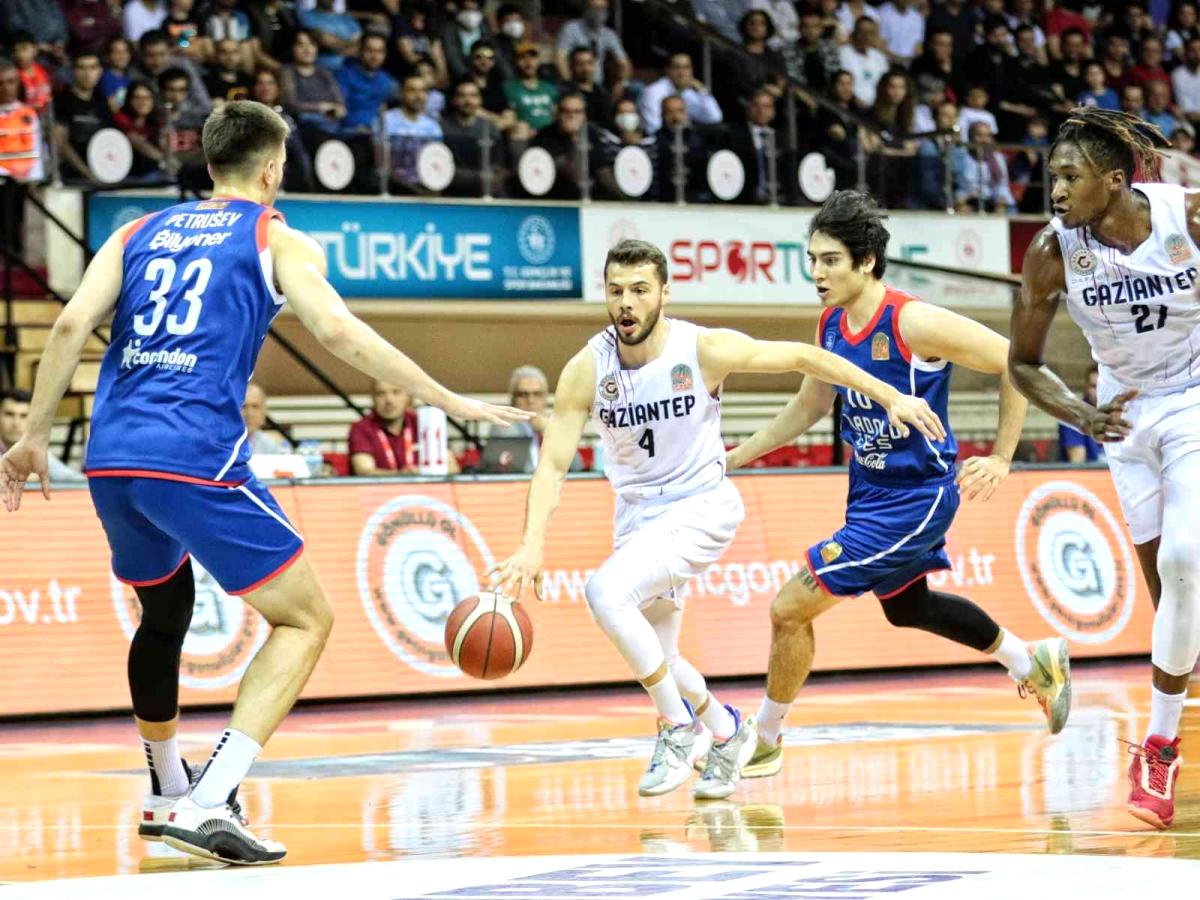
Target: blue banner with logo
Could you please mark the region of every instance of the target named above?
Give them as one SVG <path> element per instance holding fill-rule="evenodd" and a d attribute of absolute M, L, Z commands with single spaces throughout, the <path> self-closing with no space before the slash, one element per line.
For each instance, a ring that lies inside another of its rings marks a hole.
<path fill-rule="evenodd" d="M 346 298 L 451 299 L 580 298 L 582 293 L 579 211 L 575 208 L 522 206 L 414 203 L 382 200 L 282 199 L 276 204 L 290 225 L 316 239 L 326 249 L 332 285 Z M 97 193 L 90 198 L 88 213 L 88 241 L 94 251 L 120 225 L 177 202 L 175 197 Z"/>

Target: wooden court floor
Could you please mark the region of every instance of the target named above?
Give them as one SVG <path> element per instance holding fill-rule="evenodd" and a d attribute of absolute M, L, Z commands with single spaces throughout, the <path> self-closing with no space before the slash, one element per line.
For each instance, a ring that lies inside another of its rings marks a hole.
<path fill-rule="evenodd" d="M 654 715 L 643 694 L 629 690 L 577 691 L 511 697 L 378 703 L 301 708 L 285 722 L 242 788 L 243 805 L 254 827 L 289 845 L 285 869 L 340 864 L 350 881 L 363 863 L 575 855 L 686 856 L 690 854 L 807 854 L 950 853 L 1200 859 L 1200 721 L 1193 706 L 1186 710 L 1176 825 L 1169 832 L 1156 832 L 1125 813 L 1127 753 L 1122 740 L 1140 741 L 1148 707 L 1148 663 L 1075 665 L 1075 707 L 1066 731 L 1051 739 L 1034 702 L 1018 698 L 1015 687 L 999 669 L 813 680 L 789 716 L 784 769 L 774 778 L 743 781 L 730 801 L 699 803 L 684 789 L 660 798 L 639 799 L 635 787 L 649 753 Z M 189 869 L 189 859 L 135 837 L 141 797 L 147 786 L 143 755 L 130 723 L 117 719 L 0 725 L 0 882 L 34 882 L 114 875 L 126 889 L 110 896 L 138 896 L 139 874 Z M 226 720 L 219 714 L 185 714 L 180 737 L 185 757 L 201 763 Z M 751 712 L 758 706 L 758 684 L 716 685 L 718 696 Z M 181 873 L 213 887 L 232 871 Z M 9 885 L 0 897 L 21 896 L 22 885 Z"/>

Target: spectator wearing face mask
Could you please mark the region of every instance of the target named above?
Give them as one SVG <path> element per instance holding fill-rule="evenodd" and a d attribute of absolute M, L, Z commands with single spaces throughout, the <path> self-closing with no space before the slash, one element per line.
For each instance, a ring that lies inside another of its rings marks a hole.
<path fill-rule="evenodd" d="M 605 24 L 609 14 L 609 0 L 588 0 L 582 17 L 567 21 L 559 32 L 555 62 L 564 81 L 571 78 L 570 61 L 572 51 L 579 48 L 591 48 L 596 57 L 595 80 L 599 84 L 613 81 L 613 72 L 608 71 L 609 67 L 616 66 L 617 81 L 628 79 L 632 71 L 631 62 L 618 35 Z"/>
<path fill-rule="evenodd" d="M 493 38 L 492 43 L 497 53 L 497 67 L 506 81 L 517 77 L 517 45 L 527 42 L 530 30 L 519 8 L 511 3 L 504 3 L 496 11 L 497 32 Z"/>
<path fill-rule="evenodd" d="M 471 48 L 479 41 L 489 39 L 493 36 L 484 19 L 479 0 L 461 0 L 457 14 L 444 24 L 441 40 L 447 68 L 451 82 L 471 74 L 472 69 L 470 57 Z"/>
<path fill-rule="evenodd" d="M 647 200 L 657 199 L 658 188 L 654 181 L 658 169 L 657 160 L 658 142 L 654 136 L 648 135 L 638 111 L 638 105 L 630 98 L 624 98 L 617 102 L 611 129 L 600 129 L 599 140 L 602 163 L 597 173 L 597 178 L 602 194 L 616 199 Z M 640 147 L 650 160 L 651 182 L 644 194 L 635 196 L 625 194 L 616 179 L 615 162 L 617 155 L 625 148 L 632 146 Z"/>

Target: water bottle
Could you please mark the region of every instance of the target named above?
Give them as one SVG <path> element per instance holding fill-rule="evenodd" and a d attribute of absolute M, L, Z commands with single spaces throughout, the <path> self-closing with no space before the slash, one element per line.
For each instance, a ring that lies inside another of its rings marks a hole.
<path fill-rule="evenodd" d="M 304 459 L 309 470 L 309 477 L 320 477 L 323 465 L 323 458 L 319 441 L 310 439 L 300 442 L 296 450 L 297 454 Z"/>

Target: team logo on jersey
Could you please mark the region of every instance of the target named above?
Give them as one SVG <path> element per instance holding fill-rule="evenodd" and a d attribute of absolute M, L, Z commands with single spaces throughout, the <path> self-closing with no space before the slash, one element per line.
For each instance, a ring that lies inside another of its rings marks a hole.
<path fill-rule="evenodd" d="M 269 624 L 240 598 L 227 594 L 196 560 L 190 560 L 195 586 L 195 601 L 190 625 L 183 645 L 180 666 L 180 685 L 199 690 L 215 690 L 238 683 L 256 653 L 266 640 L 270 630 Z M 132 639 L 141 621 L 142 608 L 134 588 L 110 576 L 112 597 L 119 624 L 128 639 Z"/>
<path fill-rule="evenodd" d="M 1098 258 L 1091 250 L 1085 247 L 1079 247 L 1070 254 L 1069 261 L 1069 266 L 1072 272 L 1078 275 L 1090 275 L 1094 273 L 1098 264 Z"/>
<path fill-rule="evenodd" d="M 1193 254 L 1186 239 L 1180 234 L 1173 234 L 1167 238 L 1164 245 L 1169 259 L 1172 264 L 1180 264 L 1191 258 Z"/>
<path fill-rule="evenodd" d="M 843 548 L 837 541 L 831 540 L 823 545 L 820 550 L 820 554 L 823 561 L 827 564 L 831 563 L 843 554 Z"/>
<path fill-rule="evenodd" d="M 422 495 L 402 495 L 383 504 L 368 519 L 359 538 L 356 568 L 358 590 L 367 616 L 382 643 L 402 662 L 425 675 L 451 677 L 462 675 L 445 653 L 444 632 L 447 617 L 458 603 L 480 592 L 479 576 L 493 565 L 493 556 L 478 529 L 452 506 Z"/>
<path fill-rule="evenodd" d="M 178 349 L 154 351 L 141 351 L 141 340 L 130 340 L 122 350 L 121 369 L 130 369 L 146 366 L 151 366 L 158 369 L 187 372 L 191 372 L 198 363 L 198 355 L 184 352 Z"/>
<path fill-rule="evenodd" d="M 888 361 L 890 358 L 890 339 L 885 333 L 878 333 L 872 338 L 871 349 L 871 357 L 873 361 Z"/>
<path fill-rule="evenodd" d="M 693 377 L 691 367 L 685 364 L 680 364 L 671 369 L 671 380 L 673 392 L 691 391 L 693 388 Z"/>
<path fill-rule="evenodd" d="M 619 387 L 617 379 L 614 375 L 608 375 L 600 381 L 598 388 L 598 392 L 601 399 L 608 401 L 614 401 L 618 399 L 619 395 Z"/>
<path fill-rule="evenodd" d="M 1074 482 L 1062 480 L 1045 483 L 1031 492 L 1018 512 L 1015 534 L 1017 559 L 1024 585 L 1038 612 L 1065 637 L 1081 643 L 1103 643 L 1113 639 L 1124 629 L 1133 611 L 1136 582 L 1131 554 L 1120 525 L 1105 504 L 1094 494 Z"/>
<path fill-rule="evenodd" d="M 228 201 L 220 200 L 210 200 L 198 203 L 195 207 L 197 211 L 224 209 L 229 205 Z"/>

